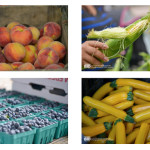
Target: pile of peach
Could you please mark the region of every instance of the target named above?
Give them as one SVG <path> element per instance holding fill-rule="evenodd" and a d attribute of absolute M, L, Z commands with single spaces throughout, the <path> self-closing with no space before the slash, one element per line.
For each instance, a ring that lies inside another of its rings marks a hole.
<path fill-rule="evenodd" d="M 59 69 L 64 68 L 64 63 L 60 63 L 66 54 L 66 49 L 64 45 L 58 41 L 55 41 L 60 38 L 61 34 L 61 29 L 60 25 L 54 22 L 50 22 L 46 23 L 42 29 L 40 31 L 38 28 L 31 26 L 32 27 L 27 27 L 17 22 L 11 22 L 11 23 L 6 26 L 8 27 L 0 27 L 0 71 L 24 70 L 26 70 L 45 69 L 43 70 Z"/>

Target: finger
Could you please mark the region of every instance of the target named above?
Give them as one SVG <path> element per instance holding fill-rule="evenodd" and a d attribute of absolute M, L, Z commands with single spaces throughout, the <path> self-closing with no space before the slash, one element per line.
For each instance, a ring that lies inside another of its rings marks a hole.
<path fill-rule="evenodd" d="M 107 57 L 100 51 L 96 48 L 88 46 L 87 48 L 86 46 L 86 52 L 91 55 L 105 62 L 108 62 L 109 61 L 108 57 Z"/>
<path fill-rule="evenodd" d="M 91 64 L 96 65 L 100 65 L 101 67 L 102 63 L 92 56 L 87 54 L 86 52 L 84 55 L 84 61 L 85 61 Z"/>
<path fill-rule="evenodd" d="M 93 47 L 103 49 L 101 50 L 105 50 L 109 48 L 106 44 L 98 41 L 88 41 L 88 44 Z"/>
<path fill-rule="evenodd" d="M 87 61 L 83 60 L 82 62 L 82 66 L 83 65 L 89 64 Z"/>
<path fill-rule="evenodd" d="M 94 16 L 98 15 L 97 14 L 97 11 L 95 7 L 96 6 L 89 5 L 85 5 L 84 7 L 88 12 L 90 14 Z"/>

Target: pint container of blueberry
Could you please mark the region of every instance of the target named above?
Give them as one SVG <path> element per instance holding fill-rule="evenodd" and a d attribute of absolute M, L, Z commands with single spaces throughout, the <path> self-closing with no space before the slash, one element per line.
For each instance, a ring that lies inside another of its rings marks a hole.
<path fill-rule="evenodd" d="M 53 138 L 57 139 L 61 137 L 69 135 L 68 134 L 68 114 L 67 112 L 63 112 L 55 109 L 51 109 L 50 111 L 43 113 L 39 114 L 42 116 L 44 116 L 58 122 L 58 126 L 55 133 L 55 137 Z"/>
<path fill-rule="evenodd" d="M 63 104 L 64 106 L 64 104 L 57 102 L 55 102 L 46 100 L 44 101 L 39 103 L 48 109 L 57 108 L 61 107 Z"/>
<path fill-rule="evenodd" d="M 26 101 L 18 98 L 12 97 L 6 97 L 8 98 L 1 99 L 0 102 L 4 103 L 5 104 L 9 107 L 14 108 L 25 105 L 26 105 L 30 104 Z"/>
<path fill-rule="evenodd" d="M 46 99 L 39 97 L 25 94 L 21 94 L 23 95 L 19 95 L 15 97 L 23 100 L 29 103 L 30 104 L 39 103 L 44 101 Z"/>
<path fill-rule="evenodd" d="M 0 99 L 2 99 L 16 96 L 21 95 L 22 95 L 22 93 L 14 91 L 7 91 L 4 90 L 0 91 Z"/>
<path fill-rule="evenodd" d="M 19 122 L 15 121 L 11 121 L 1 124 L 0 125 L 0 144 L 32 144 L 33 142 L 36 131 L 36 129 L 34 129 L 26 125 L 21 125 Z"/>
<path fill-rule="evenodd" d="M 5 119 L 8 119 L 4 121 L 8 121 L 7 120 L 15 121 L 19 120 L 23 118 L 34 116 L 31 112 L 30 114 L 30 111 L 24 107 L 11 108 L 9 107 L 4 110 L 0 112 L 0 115 L 2 112 L 2 116 L 5 116 Z"/>
<path fill-rule="evenodd" d="M 23 107 L 25 110 L 26 108 L 26 112 L 27 111 L 33 115 L 39 116 L 38 115 L 42 113 L 40 112 L 47 112 L 48 110 L 48 108 L 38 103 L 36 104 L 30 104 Z"/>
<path fill-rule="evenodd" d="M 57 122 L 52 120 L 45 117 L 41 117 L 42 116 L 38 117 L 34 117 L 21 120 L 21 124 L 22 122 L 25 126 L 29 126 L 33 128 L 34 129 L 36 129 L 36 134 L 35 134 L 33 143 L 36 144 L 45 144 L 49 143 L 53 141 L 56 129 L 58 125 L 58 123 Z"/>

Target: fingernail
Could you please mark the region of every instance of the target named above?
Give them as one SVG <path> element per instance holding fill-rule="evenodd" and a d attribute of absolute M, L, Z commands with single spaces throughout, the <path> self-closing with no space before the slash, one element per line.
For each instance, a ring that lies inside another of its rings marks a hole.
<path fill-rule="evenodd" d="M 105 55 L 104 60 L 104 61 L 108 62 L 109 60 Z"/>
<path fill-rule="evenodd" d="M 105 44 L 103 44 L 102 48 L 104 49 L 108 49 L 108 46 Z"/>

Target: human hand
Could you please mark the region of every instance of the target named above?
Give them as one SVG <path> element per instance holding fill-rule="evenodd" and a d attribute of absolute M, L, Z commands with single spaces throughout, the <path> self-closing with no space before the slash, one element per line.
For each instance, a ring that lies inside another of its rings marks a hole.
<path fill-rule="evenodd" d="M 101 42 L 95 41 L 87 41 L 83 43 L 82 46 L 82 65 L 89 64 L 104 66 L 103 65 L 98 59 L 99 59 L 105 62 L 109 61 L 109 59 L 100 51 L 97 49 L 107 50 L 108 48 L 109 47 L 105 44 Z"/>
<path fill-rule="evenodd" d="M 83 5 L 82 8 L 88 12 L 90 14 L 94 16 L 98 15 L 97 14 L 97 11 L 95 7 L 96 6 L 88 5 Z"/>

